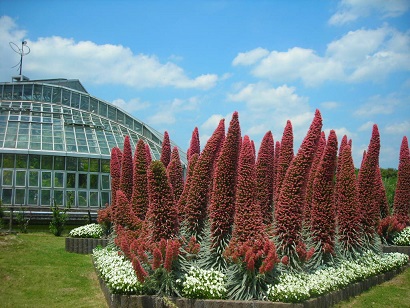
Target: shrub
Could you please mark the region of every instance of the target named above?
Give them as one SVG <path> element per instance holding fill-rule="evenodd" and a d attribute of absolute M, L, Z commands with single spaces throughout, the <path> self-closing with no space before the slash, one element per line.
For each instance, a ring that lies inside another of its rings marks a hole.
<path fill-rule="evenodd" d="M 28 231 L 28 227 L 30 219 L 31 218 L 26 216 L 26 215 L 23 207 L 20 207 L 20 209 L 17 214 L 16 217 L 16 218 L 20 232 L 25 233 L 29 232 Z"/>
<path fill-rule="evenodd" d="M 54 201 L 54 205 L 51 207 L 52 215 L 52 219 L 49 225 L 49 229 L 53 235 L 57 236 L 61 236 L 62 232 L 64 231 L 66 222 L 68 218 L 68 216 L 67 212 L 70 208 L 70 204 L 65 208 L 61 209 L 59 208 L 55 202 Z"/>

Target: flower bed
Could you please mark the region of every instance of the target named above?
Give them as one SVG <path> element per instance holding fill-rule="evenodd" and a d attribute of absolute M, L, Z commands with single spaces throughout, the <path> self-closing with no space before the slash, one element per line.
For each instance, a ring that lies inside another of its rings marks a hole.
<path fill-rule="evenodd" d="M 100 238 L 104 235 L 104 229 L 98 224 L 89 224 L 74 229 L 70 231 L 69 236 L 65 240 L 65 247 L 66 251 L 75 253 L 84 254 L 91 254 L 93 250 L 98 246 L 105 247 L 108 243 L 108 239 L 104 239 Z"/>
<path fill-rule="evenodd" d="M 206 271 L 193 267 L 180 282 L 183 295 L 190 298 L 168 298 L 164 300 L 170 300 L 179 307 L 232 307 L 233 305 L 243 307 L 307 307 L 330 306 L 357 295 L 373 286 L 381 283 L 392 278 L 406 268 L 409 258 L 405 255 L 398 253 L 391 253 L 380 255 L 368 252 L 357 261 L 342 261 L 339 266 L 319 270 L 311 274 L 282 274 L 278 283 L 269 287 L 268 296 L 268 301 L 236 301 L 216 299 L 225 295 L 224 282 L 224 275 L 217 271 Z M 104 249 L 95 249 L 94 254 L 94 264 L 100 280 L 100 284 L 110 307 L 162 307 L 164 298 L 157 296 L 140 295 L 143 291 L 143 286 L 138 280 L 130 262 L 116 250 Z"/>

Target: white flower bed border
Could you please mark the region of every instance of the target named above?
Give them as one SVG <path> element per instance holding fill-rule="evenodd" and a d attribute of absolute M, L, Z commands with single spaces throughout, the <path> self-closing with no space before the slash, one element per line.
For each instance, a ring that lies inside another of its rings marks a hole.
<path fill-rule="evenodd" d="M 331 267 L 319 270 L 311 274 L 285 274 L 281 275 L 279 283 L 270 286 L 268 292 L 268 298 L 271 301 L 290 302 L 298 302 L 306 300 L 312 297 L 317 297 L 335 290 L 341 289 L 353 283 L 364 280 L 367 278 L 399 268 L 407 264 L 410 258 L 407 255 L 399 253 L 387 253 L 380 255 L 369 252 L 357 261 L 344 261 L 340 263 L 338 267 Z M 116 294 L 141 294 L 142 290 L 142 286 L 138 281 L 130 261 L 118 253 L 118 251 L 105 248 L 103 249 L 95 249 L 93 253 L 95 265 L 99 273 L 111 291 Z M 190 272 L 185 275 L 185 279 L 181 281 L 183 288 L 183 292 L 186 297 L 195 298 L 209 294 L 222 297 L 225 291 L 224 283 L 225 279 L 222 273 L 215 271 L 210 272 L 196 268 L 192 268 Z"/>

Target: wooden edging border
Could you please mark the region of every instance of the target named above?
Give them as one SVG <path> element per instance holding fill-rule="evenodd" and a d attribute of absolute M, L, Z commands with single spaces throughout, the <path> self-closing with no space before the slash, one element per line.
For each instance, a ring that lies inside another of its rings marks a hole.
<path fill-rule="evenodd" d="M 354 283 L 342 289 L 299 303 L 289 303 L 262 301 L 244 301 L 222 300 L 189 299 L 185 298 L 169 298 L 167 299 L 180 308 L 303 308 L 330 307 L 342 301 L 348 300 L 350 298 L 358 295 L 374 286 L 375 286 L 391 279 L 405 270 L 410 265 L 408 264 L 399 268 L 374 276 L 368 278 L 362 281 Z M 157 296 L 141 295 L 127 295 L 113 294 L 109 289 L 99 274 L 97 268 L 93 265 L 98 276 L 99 282 L 107 303 L 110 308 L 129 308 L 133 307 L 150 308 L 165 308 L 170 306 L 165 304 L 163 298 Z"/>
<path fill-rule="evenodd" d="M 92 254 L 94 248 L 98 246 L 105 247 L 107 246 L 109 240 L 107 239 L 82 238 L 78 238 L 66 237 L 65 240 L 65 250 L 68 252 L 82 254 Z"/>

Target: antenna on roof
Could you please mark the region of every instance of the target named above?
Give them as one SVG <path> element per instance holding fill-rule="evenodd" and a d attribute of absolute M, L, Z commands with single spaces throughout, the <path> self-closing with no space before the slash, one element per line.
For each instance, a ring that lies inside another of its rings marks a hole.
<path fill-rule="evenodd" d="M 12 42 L 9 42 L 10 47 L 14 50 L 13 51 L 19 54 L 20 54 L 20 62 L 16 64 L 13 68 L 19 66 L 19 74 L 20 80 L 21 82 L 24 78 L 22 74 L 23 57 L 29 54 L 30 53 L 30 49 L 28 45 L 27 47 L 27 41 L 23 40 L 21 43 L 21 48 L 16 44 Z"/>

